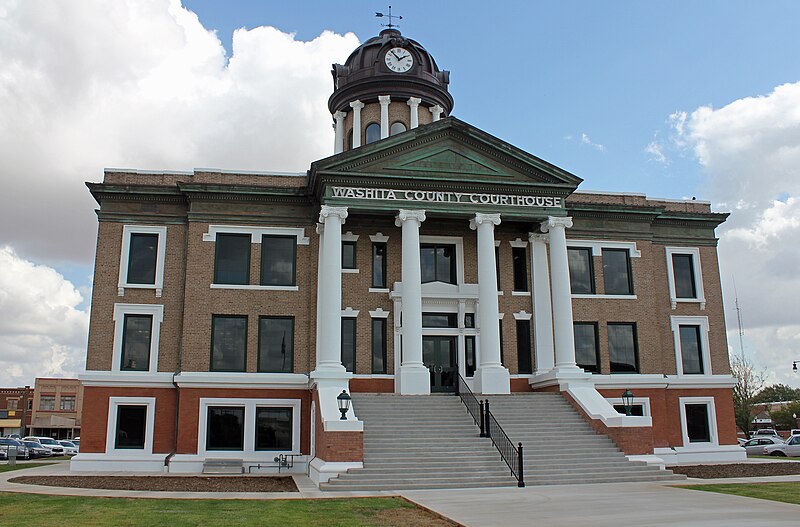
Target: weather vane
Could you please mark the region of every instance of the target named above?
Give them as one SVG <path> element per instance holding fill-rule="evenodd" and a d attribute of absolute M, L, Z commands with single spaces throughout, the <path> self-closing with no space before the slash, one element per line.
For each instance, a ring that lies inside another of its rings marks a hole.
<path fill-rule="evenodd" d="M 392 15 L 391 9 L 391 5 L 389 5 L 388 10 L 388 14 L 384 14 L 377 11 L 375 15 L 377 18 L 388 18 L 389 22 L 388 24 L 381 24 L 382 27 L 392 28 L 400 26 L 392 23 L 392 19 L 395 18 L 402 21 L 403 17 L 398 15 Z"/>

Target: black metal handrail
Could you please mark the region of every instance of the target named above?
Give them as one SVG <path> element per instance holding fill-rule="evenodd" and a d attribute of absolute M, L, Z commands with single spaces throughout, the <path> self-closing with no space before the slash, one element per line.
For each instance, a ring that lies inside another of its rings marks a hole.
<path fill-rule="evenodd" d="M 472 416 L 475 422 L 480 428 L 480 437 L 487 437 L 485 430 L 485 416 L 483 402 L 479 402 L 459 372 L 458 376 L 457 393 L 460 397 L 467 410 Z"/>

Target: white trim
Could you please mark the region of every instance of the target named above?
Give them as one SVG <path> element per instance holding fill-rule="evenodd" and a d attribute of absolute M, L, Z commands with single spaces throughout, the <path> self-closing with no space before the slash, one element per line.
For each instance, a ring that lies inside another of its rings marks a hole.
<path fill-rule="evenodd" d="M 371 318 L 380 318 L 387 319 L 390 313 L 390 311 L 386 311 L 379 307 L 375 310 L 370 310 L 369 313 Z"/>
<path fill-rule="evenodd" d="M 586 239 L 577 239 L 567 238 L 567 247 L 577 247 L 592 248 L 592 257 L 602 256 L 602 248 L 613 249 L 628 249 L 630 258 L 637 258 L 641 257 L 641 252 L 637 249 L 636 242 Z"/>
<path fill-rule="evenodd" d="M 500 247 L 502 242 L 499 240 L 495 240 L 494 243 L 496 248 L 498 248 Z"/>
<path fill-rule="evenodd" d="M 531 296 L 531 292 L 529 291 L 512 291 L 512 296 L 529 297 Z"/>
<path fill-rule="evenodd" d="M 652 416 L 651 412 L 650 401 L 649 397 L 635 397 L 631 400 L 633 405 L 641 405 L 643 409 L 644 416 Z M 606 397 L 606 399 L 612 406 L 617 405 L 624 405 L 623 397 Z"/>
<path fill-rule="evenodd" d="M 174 388 L 172 381 L 174 373 L 170 372 L 138 372 L 120 371 L 116 372 L 106 371 L 90 371 L 79 374 L 78 377 L 83 386 L 114 387 L 137 387 L 160 388 Z"/>
<path fill-rule="evenodd" d="M 525 310 L 521 310 L 521 311 L 513 313 L 514 319 L 517 320 L 531 320 L 532 316 L 532 314 L 531 313 L 527 313 Z"/>
<path fill-rule="evenodd" d="M 140 455 L 149 456 L 153 454 L 154 418 L 155 420 L 156 401 L 156 397 L 109 397 L 109 403 L 105 454 L 116 455 L 133 456 Z M 114 446 L 116 441 L 116 426 L 119 406 L 146 406 L 145 440 L 143 449 L 118 449 Z"/>
<path fill-rule="evenodd" d="M 248 388 L 271 389 L 290 389 L 307 390 L 309 386 L 309 378 L 308 374 L 290 373 L 268 373 L 264 372 L 256 373 L 234 372 L 183 372 L 174 376 L 175 383 L 182 388 Z"/>
<path fill-rule="evenodd" d="M 680 377 L 676 375 L 648 374 L 621 374 L 592 374 L 592 378 L 598 389 L 618 389 L 635 388 L 688 389 L 704 389 L 731 388 L 736 385 L 736 380 L 730 375 L 721 374 L 713 375 L 687 375 Z"/>
<path fill-rule="evenodd" d="M 576 299 L 610 299 L 633 300 L 637 300 L 637 295 L 623 295 L 601 294 L 571 294 L 571 298 Z"/>
<path fill-rule="evenodd" d="M 118 291 L 118 296 L 124 296 L 124 289 L 154 289 L 156 297 L 162 297 L 163 287 L 165 262 L 167 226 L 139 225 L 124 225 L 123 230 L 122 245 L 119 270 Z M 127 281 L 127 276 L 129 261 L 130 244 L 131 234 L 158 234 L 155 276 L 154 284 L 129 284 Z"/>
<path fill-rule="evenodd" d="M 378 232 L 374 235 L 369 235 L 369 237 L 372 243 L 384 243 L 388 242 L 389 236 L 385 235 L 382 234 L 382 232 Z"/>
<path fill-rule="evenodd" d="M 526 248 L 528 244 L 528 242 L 523 240 L 519 238 L 514 239 L 516 240 L 510 241 L 509 240 L 509 244 L 514 248 Z"/>
<path fill-rule="evenodd" d="M 346 473 L 349 469 L 358 469 L 363 468 L 363 462 L 327 462 L 320 458 L 314 458 L 309 464 L 309 477 L 318 487 L 320 483 L 324 483 L 342 473 Z"/>
<path fill-rule="evenodd" d="M 386 294 L 390 293 L 390 289 L 388 288 L 370 288 L 369 287 L 368 292 L 373 293 L 386 293 Z"/>
<path fill-rule="evenodd" d="M 703 282 L 699 248 L 693 247 L 665 247 L 667 266 L 667 274 L 669 289 L 671 308 L 676 309 L 678 302 L 685 303 L 699 303 L 701 311 L 705 309 L 706 301 L 704 294 Z M 693 269 L 696 294 L 696 298 L 677 298 L 675 288 L 675 283 L 672 254 L 687 254 L 692 256 Z"/>
<path fill-rule="evenodd" d="M 271 460 L 273 456 L 280 453 L 295 454 L 300 454 L 301 399 L 268 399 L 246 398 L 200 398 L 197 453 L 201 456 L 220 458 L 236 458 L 262 456 Z M 206 450 L 208 408 L 217 406 L 244 407 L 243 449 L 227 451 L 223 450 Z M 256 409 L 263 407 L 291 407 L 293 423 L 292 430 L 292 449 L 283 451 L 277 450 L 260 451 L 255 449 L 256 417 Z"/>
<path fill-rule="evenodd" d="M 113 315 L 115 326 L 112 354 L 112 371 L 121 372 L 121 364 L 122 342 L 124 330 L 124 315 L 132 314 L 135 315 L 152 315 L 151 336 L 149 362 L 147 372 L 154 373 L 158 371 L 158 363 L 160 340 L 160 326 L 163 321 L 164 306 L 156 304 L 124 304 L 119 303 L 114 304 Z"/>
<path fill-rule="evenodd" d="M 671 327 L 673 334 L 676 363 L 676 369 L 678 376 L 689 375 L 693 376 L 700 375 L 712 375 L 710 348 L 709 337 L 708 338 L 709 326 L 708 317 L 704 316 L 670 316 Z M 703 374 L 684 374 L 682 363 L 682 353 L 679 328 L 681 326 L 699 326 L 700 330 L 700 339 L 701 355 L 703 370 Z"/>
<path fill-rule="evenodd" d="M 349 306 L 345 309 L 341 310 L 341 317 L 344 318 L 355 318 L 359 316 L 360 310 L 353 310 L 353 308 Z"/>
<path fill-rule="evenodd" d="M 258 226 L 224 225 L 209 225 L 209 229 L 207 233 L 203 233 L 202 238 L 204 242 L 216 242 L 216 237 L 218 233 L 227 234 L 251 234 L 251 244 L 260 244 L 263 235 L 282 236 L 295 236 L 297 245 L 309 245 L 310 239 L 304 235 L 305 228 L 278 227 Z"/>
<path fill-rule="evenodd" d="M 240 284 L 217 284 L 213 283 L 209 285 L 211 289 L 225 289 L 248 290 L 282 291 L 299 291 L 299 286 L 284 286 L 262 285 Z"/>
<path fill-rule="evenodd" d="M 357 242 L 359 235 L 354 235 L 351 231 L 347 231 L 347 232 L 341 235 L 341 241 L 344 242 Z"/>
<path fill-rule="evenodd" d="M 719 446 L 717 427 L 717 423 L 714 397 L 679 397 L 680 420 L 683 443 L 684 448 L 690 449 L 693 448 L 706 448 L 709 446 Z M 709 421 L 709 426 L 710 442 L 698 442 L 690 443 L 688 436 L 687 428 L 685 406 L 688 404 L 705 404 L 708 408 L 707 412 Z"/>
<path fill-rule="evenodd" d="M 360 269 L 356 268 L 351 269 L 347 268 L 342 268 L 341 272 L 344 274 L 358 274 L 360 273 Z"/>
<path fill-rule="evenodd" d="M 352 378 L 355 379 L 394 379 L 396 375 L 392 374 L 353 374 Z"/>

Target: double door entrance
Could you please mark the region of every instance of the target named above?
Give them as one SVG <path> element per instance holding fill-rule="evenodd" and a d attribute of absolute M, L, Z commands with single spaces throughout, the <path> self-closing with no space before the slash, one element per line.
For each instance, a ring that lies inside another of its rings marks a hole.
<path fill-rule="evenodd" d="M 422 340 L 423 362 L 430 372 L 430 384 L 431 392 L 456 392 L 456 387 L 458 370 L 457 361 L 457 337 L 451 336 L 423 336 Z"/>

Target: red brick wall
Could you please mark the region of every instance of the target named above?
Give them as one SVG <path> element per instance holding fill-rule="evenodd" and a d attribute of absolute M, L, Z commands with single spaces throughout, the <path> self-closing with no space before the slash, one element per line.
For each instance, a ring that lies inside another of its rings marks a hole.
<path fill-rule="evenodd" d="M 567 400 L 590 425 L 596 433 L 608 436 L 626 455 L 635 455 L 652 454 L 654 445 L 653 433 L 653 429 L 649 427 L 608 427 L 598 419 L 592 419 L 567 392 L 561 392 Z"/>
<path fill-rule="evenodd" d="M 328 462 L 359 462 L 363 461 L 363 432 L 325 432 L 321 417 L 321 413 L 317 409 L 316 416 L 315 439 L 316 446 L 315 451 L 316 457 Z M 319 399 L 318 392 L 315 390 L 312 394 L 318 409 L 319 407 Z"/>
<path fill-rule="evenodd" d="M 394 379 L 375 379 L 359 378 L 359 379 L 350 379 L 350 386 L 351 392 L 374 393 L 394 393 L 395 383 Z"/>

